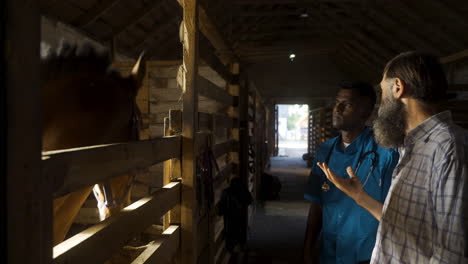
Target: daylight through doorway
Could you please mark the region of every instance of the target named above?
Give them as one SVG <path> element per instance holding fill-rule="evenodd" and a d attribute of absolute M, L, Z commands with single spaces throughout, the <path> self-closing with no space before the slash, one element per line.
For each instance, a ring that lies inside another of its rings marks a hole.
<path fill-rule="evenodd" d="M 277 107 L 277 127 L 278 149 L 278 156 L 283 157 L 302 157 L 303 154 L 307 153 L 308 142 L 307 138 L 308 134 L 308 105 L 302 105 L 278 104 Z"/>

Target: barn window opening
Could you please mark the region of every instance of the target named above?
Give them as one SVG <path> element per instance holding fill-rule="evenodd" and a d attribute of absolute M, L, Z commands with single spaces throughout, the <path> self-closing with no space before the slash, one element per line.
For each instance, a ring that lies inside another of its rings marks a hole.
<path fill-rule="evenodd" d="M 308 142 L 307 136 L 308 132 L 308 105 L 304 104 L 303 105 L 295 104 L 277 104 L 278 114 L 278 126 L 277 130 L 278 146 L 278 156 L 289 157 L 302 157 L 303 154 L 307 152 Z"/>

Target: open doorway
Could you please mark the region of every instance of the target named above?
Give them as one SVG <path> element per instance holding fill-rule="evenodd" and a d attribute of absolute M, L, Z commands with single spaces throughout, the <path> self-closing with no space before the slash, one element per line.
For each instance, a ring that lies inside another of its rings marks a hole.
<path fill-rule="evenodd" d="M 305 104 L 301 105 L 295 104 L 276 104 L 277 114 L 277 135 L 278 156 L 289 157 L 302 157 L 303 153 L 307 153 L 308 143 L 307 134 L 308 136 L 308 121 L 309 117 L 308 112 L 309 107 Z"/>

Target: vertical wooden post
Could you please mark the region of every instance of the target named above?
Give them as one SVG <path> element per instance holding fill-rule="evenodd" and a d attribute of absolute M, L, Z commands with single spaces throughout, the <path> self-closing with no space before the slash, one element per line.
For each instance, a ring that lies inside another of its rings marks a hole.
<path fill-rule="evenodd" d="M 171 135 L 180 135 L 182 130 L 182 112 L 179 110 L 170 110 L 169 114 L 170 124 L 170 131 Z M 178 180 L 182 179 L 182 169 L 181 158 L 177 157 L 172 159 L 170 168 L 171 172 L 170 177 L 171 181 Z M 170 211 L 170 225 L 181 225 L 181 206 L 179 203 L 174 209 Z"/>
<path fill-rule="evenodd" d="M 163 186 L 170 183 L 171 182 L 172 166 L 172 159 L 163 162 Z M 171 136 L 170 125 L 170 118 L 165 116 L 164 121 L 164 136 Z M 170 211 L 163 216 L 163 230 L 167 229 L 171 223 L 170 222 Z"/>
<path fill-rule="evenodd" d="M 7 220 L 6 231 L 7 241 L 8 263 L 28 263 L 48 264 L 52 262 L 52 201 L 50 185 L 41 175 L 42 123 L 41 115 L 42 109 L 40 82 L 40 17 L 38 1 L 26 1 L 8 0 L 1 3 L 7 8 L 1 12 L 7 16 L 4 20 L 5 33 L 2 62 L 6 62 L 4 83 L 6 88 L 6 108 L 2 106 L 2 112 L 6 109 L 6 124 L 6 134 L 2 134 L 2 148 L 6 147 L 6 169 L 2 166 L 6 176 L 6 187 L 7 209 Z"/>
<path fill-rule="evenodd" d="M 182 117 L 183 123 L 182 134 L 183 138 L 182 153 L 182 196 L 181 219 L 182 237 L 181 241 L 182 257 L 182 263 L 187 264 L 197 263 L 197 245 L 198 237 L 196 224 L 197 220 L 196 187 L 195 175 L 196 165 L 196 145 L 195 134 L 198 129 L 198 93 L 196 83 L 198 71 L 198 0 L 183 0 L 183 20 L 181 33 L 183 45 L 183 82 L 184 86 L 183 105 L 183 112 Z"/>
<path fill-rule="evenodd" d="M 227 90 L 231 95 L 235 96 L 239 96 L 239 84 L 228 84 Z M 229 137 L 232 139 L 239 141 L 239 137 L 240 125 L 239 125 L 235 128 L 231 129 Z M 230 162 L 235 163 L 239 166 L 239 157 L 238 153 L 230 153 L 228 156 L 228 163 Z M 228 115 L 232 117 L 238 118 L 239 123 L 240 122 L 239 117 L 239 108 L 235 110 L 233 106 L 228 109 Z M 231 72 L 234 76 L 239 74 L 239 64 L 234 62 L 231 66 Z M 239 104 L 240 106 L 240 101 Z"/>

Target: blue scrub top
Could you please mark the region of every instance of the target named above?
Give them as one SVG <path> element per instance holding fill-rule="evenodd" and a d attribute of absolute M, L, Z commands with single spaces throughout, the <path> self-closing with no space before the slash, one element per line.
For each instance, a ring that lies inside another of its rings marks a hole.
<path fill-rule="evenodd" d="M 345 150 L 342 149 L 341 136 L 336 137 L 319 146 L 307 184 L 304 196 L 306 200 L 319 204 L 322 209 L 322 238 L 320 264 L 339 263 L 353 264 L 363 261 L 370 260 L 376 238 L 376 234 L 379 222 L 373 216 L 327 180 L 331 190 L 325 192 L 321 189 L 326 177 L 316 163 L 325 162 L 329 152 L 333 146 L 328 165 L 337 175 L 349 179 L 346 169 L 350 165 L 355 171 L 360 157 L 363 157 L 357 175 L 363 184 L 372 166 L 373 154 L 363 155 L 369 151 L 375 150 L 377 159 L 374 167 L 364 188 L 369 195 L 383 203 L 390 187 L 392 172 L 398 161 L 398 154 L 396 150 L 382 148 L 375 143 L 371 129 L 366 128 L 361 135 L 354 140 Z"/>

